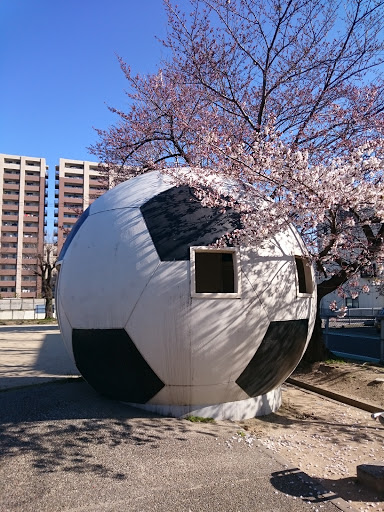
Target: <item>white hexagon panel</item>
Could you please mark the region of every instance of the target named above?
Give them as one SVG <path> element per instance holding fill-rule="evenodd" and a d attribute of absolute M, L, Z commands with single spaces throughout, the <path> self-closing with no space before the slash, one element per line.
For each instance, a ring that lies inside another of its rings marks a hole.
<path fill-rule="evenodd" d="M 215 248 L 213 243 L 224 234 L 242 226 L 239 214 L 231 210 L 225 212 L 202 206 L 187 186 L 177 186 L 159 172 L 152 172 L 127 181 L 101 196 L 82 215 L 72 230 L 60 254 L 56 301 L 59 323 L 66 346 L 84 379 L 99 392 L 112 398 L 169 413 L 205 410 L 212 416 L 219 405 L 224 405 L 224 416 L 234 419 L 256 415 L 258 411 L 250 406 L 250 399 L 263 412 L 275 410 L 279 404 L 273 393 L 295 368 L 304 353 L 314 325 L 316 302 L 314 276 L 302 241 L 293 226 L 259 246 Z M 245 404 L 241 416 L 232 414 L 225 404 Z"/>

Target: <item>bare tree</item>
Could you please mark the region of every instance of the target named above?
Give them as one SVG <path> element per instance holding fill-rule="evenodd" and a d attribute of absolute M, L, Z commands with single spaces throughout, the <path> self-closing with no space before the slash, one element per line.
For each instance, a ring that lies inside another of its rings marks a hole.
<path fill-rule="evenodd" d="M 41 279 L 41 292 L 42 296 L 45 300 L 45 318 L 49 319 L 53 318 L 53 302 L 54 294 L 53 292 L 56 272 L 55 265 L 57 257 L 57 246 L 53 243 L 45 243 L 44 245 L 43 252 L 37 252 L 35 256 L 36 260 L 36 263 L 28 265 L 24 265 L 25 268 Z"/>

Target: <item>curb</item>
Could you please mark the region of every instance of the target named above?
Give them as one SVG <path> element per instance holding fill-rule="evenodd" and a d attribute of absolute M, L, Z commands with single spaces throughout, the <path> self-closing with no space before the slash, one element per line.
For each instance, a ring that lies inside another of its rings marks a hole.
<path fill-rule="evenodd" d="M 380 412 L 384 409 L 378 407 L 371 404 L 366 403 L 341 395 L 323 388 L 321 388 L 314 386 L 293 378 L 288 378 L 285 382 L 287 383 L 314 393 L 318 394 L 347 405 L 352 406 L 371 413 Z"/>

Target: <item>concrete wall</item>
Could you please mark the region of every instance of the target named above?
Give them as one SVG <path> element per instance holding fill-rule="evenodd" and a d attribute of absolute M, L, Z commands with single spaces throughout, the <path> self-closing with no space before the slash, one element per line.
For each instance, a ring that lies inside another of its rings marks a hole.
<path fill-rule="evenodd" d="M 45 319 L 45 299 L 25 299 L 27 298 L 20 299 L 15 298 L 11 299 L 0 299 L 0 320 L 24 320 Z M 56 316 L 55 312 L 53 316 Z"/>

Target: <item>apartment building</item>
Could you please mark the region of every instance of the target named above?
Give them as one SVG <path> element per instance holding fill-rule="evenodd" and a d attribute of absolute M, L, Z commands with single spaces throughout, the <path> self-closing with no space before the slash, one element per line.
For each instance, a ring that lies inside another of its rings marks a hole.
<path fill-rule="evenodd" d="M 58 167 L 56 165 L 55 182 L 54 234 L 57 238 L 58 254 L 66 238 L 80 214 L 100 195 L 108 189 L 98 170 L 98 163 L 94 162 L 74 160 L 60 158 Z"/>
<path fill-rule="evenodd" d="M 37 297 L 41 289 L 40 279 L 33 270 L 37 262 L 37 254 L 42 253 L 44 241 L 45 208 L 47 204 L 47 172 L 46 159 L 40 158 L 0 154 L 0 197 L 1 201 L 0 218 L 1 231 L 0 246 L 0 296 L 4 298 L 9 297 Z"/>

